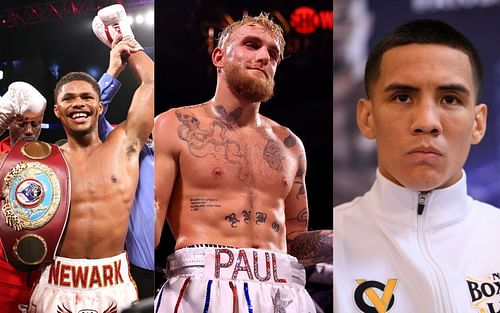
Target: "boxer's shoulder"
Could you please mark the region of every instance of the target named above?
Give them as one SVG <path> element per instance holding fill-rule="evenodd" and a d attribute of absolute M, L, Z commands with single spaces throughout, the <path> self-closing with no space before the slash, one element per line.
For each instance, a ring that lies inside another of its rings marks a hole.
<path fill-rule="evenodd" d="M 262 126 L 267 127 L 265 128 L 270 128 L 274 134 L 281 137 L 282 136 L 286 135 L 292 131 L 287 127 L 283 125 L 282 125 L 275 121 L 267 117 L 260 114 L 260 118 L 262 122 Z"/>
<path fill-rule="evenodd" d="M 261 115 L 263 126 L 271 130 L 271 131 L 277 139 L 281 142 L 288 148 L 293 148 L 295 147 L 301 150 L 303 149 L 303 145 L 300 139 L 292 130 L 287 127 L 280 124 L 275 121 L 271 120 L 271 119 Z"/>

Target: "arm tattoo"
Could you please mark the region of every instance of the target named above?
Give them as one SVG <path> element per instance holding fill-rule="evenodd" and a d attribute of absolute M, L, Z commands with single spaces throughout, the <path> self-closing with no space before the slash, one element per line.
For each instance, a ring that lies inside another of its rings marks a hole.
<path fill-rule="evenodd" d="M 231 213 L 225 217 L 225 221 L 226 220 L 230 223 L 232 228 L 236 228 L 235 224 L 240 222 L 239 218 L 238 220 L 235 213 Z"/>
<path fill-rule="evenodd" d="M 299 234 L 292 239 L 288 239 L 288 243 L 289 253 L 299 259 L 299 262 L 306 266 L 322 262 L 333 262 L 333 230 L 318 230 L 314 231 L 303 232 Z"/>
<path fill-rule="evenodd" d="M 305 196 L 305 188 L 303 183 L 296 182 L 294 183 L 300 184 L 299 189 L 296 195 L 296 197 L 298 200 L 300 196 Z"/>
<path fill-rule="evenodd" d="M 296 145 L 296 139 L 290 132 L 289 135 L 285 138 L 283 142 L 286 147 L 289 148 L 290 148 Z"/>
<path fill-rule="evenodd" d="M 298 213 L 296 217 L 285 219 L 288 221 L 297 221 L 302 224 L 304 224 L 305 227 L 307 227 L 308 217 L 308 210 L 309 209 L 305 208 L 298 212 Z"/>
<path fill-rule="evenodd" d="M 300 196 L 305 196 L 306 191 L 305 193 L 304 178 L 304 170 L 302 164 L 303 160 L 303 156 L 301 155 L 299 159 L 299 163 L 295 177 L 294 183 L 299 185 L 299 187 L 298 191 L 296 195 L 296 197 L 298 200 Z"/>

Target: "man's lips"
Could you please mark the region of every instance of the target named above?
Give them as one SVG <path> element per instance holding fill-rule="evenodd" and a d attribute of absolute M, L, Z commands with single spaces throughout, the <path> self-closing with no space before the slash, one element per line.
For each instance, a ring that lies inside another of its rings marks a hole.
<path fill-rule="evenodd" d="M 73 111 L 68 113 L 68 116 L 73 119 L 80 118 L 85 118 L 90 116 L 91 114 L 92 113 L 88 110 L 79 111 L 81 110 L 77 111 Z"/>
<path fill-rule="evenodd" d="M 438 158 L 443 156 L 443 153 L 438 149 L 434 147 L 430 146 L 419 146 L 412 149 L 407 153 L 410 155 L 416 157 L 420 159 L 429 159 Z"/>
<path fill-rule="evenodd" d="M 70 112 L 68 115 L 70 119 L 77 123 L 85 123 L 91 115 L 91 112 L 87 111 L 72 111 L 74 112 Z"/>
<path fill-rule="evenodd" d="M 21 136 L 20 139 L 22 139 L 26 141 L 34 141 L 38 139 L 34 136 Z"/>
<path fill-rule="evenodd" d="M 266 71 L 260 68 L 252 67 L 248 68 L 251 70 L 255 70 L 260 72 L 263 73 L 266 78 L 268 78 L 268 75 Z"/>

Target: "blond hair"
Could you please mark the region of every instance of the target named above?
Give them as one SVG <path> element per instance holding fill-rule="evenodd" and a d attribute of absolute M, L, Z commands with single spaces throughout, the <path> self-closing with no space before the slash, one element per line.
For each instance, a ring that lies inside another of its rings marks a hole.
<path fill-rule="evenodd" d="M 240 20 L 232 23 L 225 27 L 221 32 L 218 38 L 218 43 L 217 47 L 222 48 L 226 45 L 232 33 L 237 29 L 245 25 L 252 24 L 256 24 L 261 26 L 265 28 L 278 43 L 280 59 L 281 61 L 284 57 L 284 53 L 285 41 L 282 27 L 269 18 L 269 13 L 262 12 L 257 16 L 245 16 Z"/>

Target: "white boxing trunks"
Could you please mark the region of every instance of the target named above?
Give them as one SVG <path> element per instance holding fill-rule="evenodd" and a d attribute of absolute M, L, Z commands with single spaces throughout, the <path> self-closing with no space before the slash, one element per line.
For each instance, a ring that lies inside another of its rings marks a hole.
<path fill-rule="evenodd" d="M 292 256 L 272 251 L 247 248 L 185 248 L 178 250 L 167 258 L 167 280 L 155 300 L 155 312 L 160 313 L 268 313 L 316 313 L 314 303 L 305 289 L 305 272 L 301 264 Z"/>
<path fill-rule="evenodd" d="M 64 313 L 93 312 L 104 312 L 109 313 L 120 312 L 138 300 L 137 290 L 134 282 L 130 276 L 127 257 L 125 251 L 117 256 L 99 259 L 71 259 L 57 256 L 53 263 L 45 268 L 38 283 L 35 287 L 31 296 L 28 313 L 49 313 L 60 312 Z"/>

